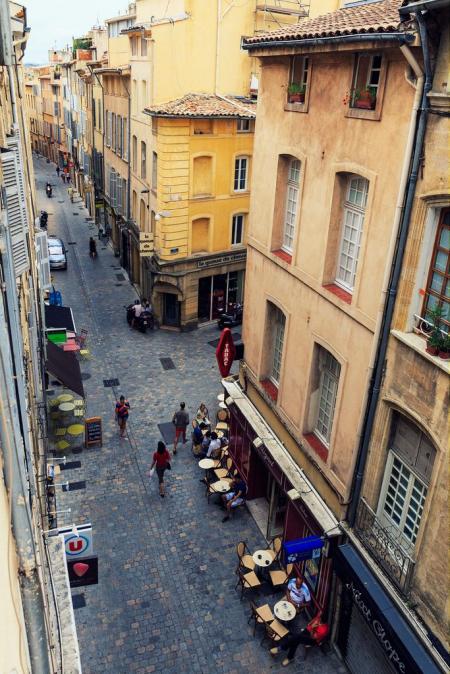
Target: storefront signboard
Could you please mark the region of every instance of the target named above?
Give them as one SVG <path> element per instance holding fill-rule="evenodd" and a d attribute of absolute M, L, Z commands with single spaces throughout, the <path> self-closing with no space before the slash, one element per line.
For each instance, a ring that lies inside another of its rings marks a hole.
<path fill-rule="evenodd" d="M 222 377 L 226 377 L 229 375 L 235 355 L 235 346 L 231 331 L 229 328 L 224 328 L 222 332 L 216 351 L 216 357 L 221 375 Z"/>
<path fill-rule="evenodd" d="M 310 559 L 316 559 L 320 557 L 322 547 L 324 546 L 324 540 L 316 535 L 308 537 L 285 542 L 284 545 L 285 559 L 286 563 L 298 563 L 298 562 Z"/>
<path fill-rule="evenodd" d="M 246 252 L 237 253 L 228 255 L 224 255 L 219 257 L 211 258 L 197 261 L 197 268 L 207 268 L 235 262 L 245 261 L 246 257 Z"/>
<path fill-rule="evenodd" d="M 74 527 L 69 527 L 59 528 L 59 534 L 64 537 L 65 550 L 67 559 L 79 559 L 93 555 L 93 547 L 92 528 L 91 524 L 85 524 Z"/>

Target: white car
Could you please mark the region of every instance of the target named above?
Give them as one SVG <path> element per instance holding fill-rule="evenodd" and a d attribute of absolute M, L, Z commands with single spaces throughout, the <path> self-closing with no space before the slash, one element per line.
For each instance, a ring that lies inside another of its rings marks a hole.
<path fill-rule="evenodd" d="M 53 236 L 49 236 L 48 239 L 49 261 L 50 269 L 58 269 L 67 270 L 67 259 L 66 250 L 64 244 L 62 240 L 58 238 Z"/>

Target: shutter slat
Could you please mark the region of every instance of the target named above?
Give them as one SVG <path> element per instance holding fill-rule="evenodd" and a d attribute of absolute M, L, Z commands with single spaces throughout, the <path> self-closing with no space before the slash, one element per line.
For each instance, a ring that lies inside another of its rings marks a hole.
<path fill-rule="evenodd" d="M 26 236 L 28 231 L 25 201 L 25 196 L 23 188 L 23 177 L 19 168 L 21 167 L 19 146 L 17 140 L 8 138 L 7 144 L 11 146 L 11 151 L 7 152 L 1 154 L 2 170 L 3 170 L 6 200 L 6 208 L 9 233 L 10 231 L 12 253 L 15 275 L 19 276 L 29 269 L 29 262 Z"/>

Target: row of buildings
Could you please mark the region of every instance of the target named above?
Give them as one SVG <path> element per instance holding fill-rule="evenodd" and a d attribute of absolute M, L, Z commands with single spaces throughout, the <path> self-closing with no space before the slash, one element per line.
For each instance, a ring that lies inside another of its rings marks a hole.
<path fill-rule="evenodd" d="M 64 543 L 58 536 L 48 539 L 47 441 L 47 416 L 45 400 L 45 365 L 46 361 L 45 326 L 43 307 L 45 291 L 50 287 L 47 235 L 36 227 L 36 200 L 25 92 L 23 61 L 29 32 L 26 8 L 19 3 L 0 0 L 0 373 L 0 594 L 1 598 L 0 671 L 19 674 L 81 671 L 75 625 L 66 568 Z"/>
<path fill-rule="evenodd" d="M 75 43 L 71 51 L 53 53 L 51 65 L 27 71 L 26 87 L 32 147 L 69 172 L 97 224 L 105 229 L 139 293 L 151 298 L 162 326 L 188 330 L 214 319 L 230 303 L 244 301 L 243 356 L 238 377 L 223 380 L 231 416 L 230 452 L 248 488 L 248 505 L 268 539 L 280 533 L 287 540 L 311 538 L 317 546 L 299 565 L 312 592 L 315 607 L 323 609 L 333 626 L 332 640 L 351 672 L 435 672 L 448 670 L 448 496 L 449 256 L 450 198 L 448 144 L 450 106 L 448 0 L 424 0 L 403 5 L 399 0 L 299 3 L 293 2 L 228 4 L 181 0 L 170 5 L 158 0 L 139 0 Z"/>

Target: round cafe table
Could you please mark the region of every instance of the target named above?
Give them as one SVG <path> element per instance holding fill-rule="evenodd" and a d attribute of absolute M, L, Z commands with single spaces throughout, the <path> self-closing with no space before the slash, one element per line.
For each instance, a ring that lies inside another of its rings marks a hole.
<path fill-rule="evenodd" d="M 277 618 L 285 622 L 293 620 L 296 616 L 296 609 L 291 603 L 286 600 L 280 600 L 275 604 L 274 609 L 274 613 Z"/>
<path fill-rule="evenodd" d="M 73 395 L 69 394 L 63 394 L 58 397 L 60 403 L 65 403 L 73 401 L 74 397 Z"/>
<path fill-rule="evenodd" d="M 273 561 L 273 556 L 270 551 L 266 550 L 257 550 L 253 553 L 252 558 L 256 565 L 263 568 L 267 567 L 271 565 Z"/>
<path fill-rule="evenodd" d="M 83 434 L 84 432 L 84 426 L 81 424 L 73 424 L 67 428 L 67 433 L 72 436 L 78 436 Z"/>
<path fill-rule="evenodd" d="M 198 463 L 199 467 L 205 470 L 213 469 L 216 465 L 216 460 L 209 458 L 202 458 Z"/>
<path fill-rule="evenodd" d="M 64 413 L 68 413 L 73 412 L 74 408 L 75 410 L 75 406 L 73 403 L 69 402 L 62 402 L 59 406 L 58 410 Z"/>
<path fill-rule="evenodd" d="M 218 480 L 210 485 L 211 489 L 218 493 L 226 493 L 230 491 L 230 487 L 229 482 L 228 482 L 224 480 Z"/>
<path fill-rule="evenodd" d="M 225 394 L 223 393 L 217 395 L 217 400 L 220 402 L 224 402 L 225 398 Z"/>

